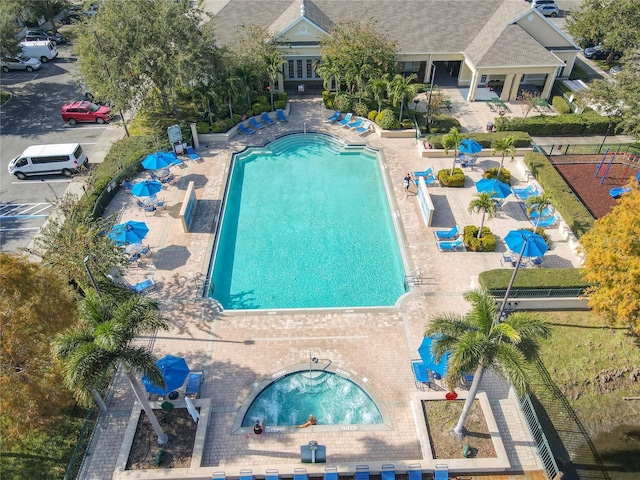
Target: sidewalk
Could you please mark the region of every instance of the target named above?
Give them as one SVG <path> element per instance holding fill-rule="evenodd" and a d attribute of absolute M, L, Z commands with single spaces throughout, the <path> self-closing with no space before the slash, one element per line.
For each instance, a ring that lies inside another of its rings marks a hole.
<path fill-rule="evenodd" d="M 340 473 L 349 471 L 358 463 L 394 463 L 400 472 L 409 463 L 420 463 L 424 469 L 433 468 L 433 460 L 424 459 L 416 429 L 411 396 L 416 391 L 409 360 L 416 357 L 428 317 L 438 311 L 464 313 L 469 305 L 461 299 L 482 271 L 500 267 L 501 254 L 506 248 L 502 242 L 494 253 L 439 253 L 434 240 L 432 229 L 479 223 L 481 216 L 468 214 L 467 206 L 476 193 L 472 183 L 481 178 L 482 170 L 498 165 L 499 160 L 482 151 L 478 161 L 481 168 L 468 171 L 465 189 L 430 188 L 436 210 L 432 227 L 425 227 L 414 195 L 406 196 L 402 181 L 407 172 L 422 170 L 433 164 L 435 170 L 450 167 L 452 158 L 420 159 L 414 139 L 382 139 L 371 133 L 363 140 L 383 153 L 384 175 L 392 211 L 396 214 L 406 260 L 405 271 L 422 268 L 424 284 L 412 287 L 391 312 L 380 309 L 294 312 L 221 312 L 213 300 L 199 296 L 198 286 L 208 271 L 219 206 L 223 196 L 232 153 L 251 145 L 261 145 L 285 133 L 302 130 L 324 132 L 358 144 L 364 139 L 345 129 L 324 122 L 331 112 L 325 110 L 320 99 L 293 99 L 289 122 L 261 130 L 250 137 L 237 137 L 198 152 L 205 161 L 186 164 L 175 185 L 166 187 L 160 195 L 169 205 L 166 211 L 147 217 L 124 192 L 119 192 L 106 213 L 118 213 L 121 221 L 142 219 L 150 228 L 144 244 L 149 243 L 154 253 L 145 265 L 130 269 L 126 276 L 132 284 L 151 275 L 158 286 L 148 294 L 158 301 L 166 318 L 171 321 L 171 330 L 151 339 L 141 339 L 141 344 L 152 344 L 155 356 L 170 354 L 185 357 L 191 369 L 205 372 L 200 398 L 210 398 L 212 403 L 202 465 L 182 472 L 174 472 L 175 477 L 210 478 L 214 470 L 234 476 L 244 467 L 261 476 L 266 468 L 277 468 L 281 475 L 290 476 L 299 464 L 299 446 L 312 438 L 327 447 L 328 465 L 338 465 Z M 311 351 L 317 357 L 330 359 L 335 366 L 359 379 L 366 378 L 366 388 L 378 397 L 391 418 L 391 429 L 335 431 L 312 427 L 301 432 L 268 434 L 259 439 L 231 432 L 239 409 L 254 384 L 291 365 L 308 362 Z M 100 418 L 81 478 L 111 479 L 135 398 L 124 376 L 118 375 L 107 401 L 109 412 Z M 486 389 L 496 415 L 512 471 L 541 470 L 541 464 L 517 404 L 502 381 L 489 375 L 481 387 Z M 531 227 L 521 207 L 514 200 L 508 200 L 501 216 L 485 223 L 502 239 L 510 229 Z M 560 229 L 548 230 L 555 248 L 545 257 L 545 266 L 578 266 L 579 260 Z M 178 214 L 188 181 L 195 181 L 198 201 L 193 232 L 184 233 Z M 514 164 L 504 161 L 519 185 L 526 185 L 521 157 Z M 309 473 L 319 474 L 325 466 L 308 465 Z"/>

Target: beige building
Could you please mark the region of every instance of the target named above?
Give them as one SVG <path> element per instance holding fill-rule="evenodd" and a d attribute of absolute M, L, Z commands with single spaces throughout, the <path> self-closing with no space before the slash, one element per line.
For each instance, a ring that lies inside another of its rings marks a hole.
<path fill-rule="evenodd" d="M 261 0 L 204 0 L 202 7 L 216 16 L 218 41 L 222 46 L 237 42 L 243 26 L 252 24 L 268 29 L 280 45 L 286 62 L 279 84 L 280 89 L 302 92 L 321 88 L 322 80 L 314 69 L 322 54 L 319 43 L 335 24 L 347 20 L 372 19 L 378 22 L 381 30 L 398 44 L 398 70 L 402 73 L 416 73 L 420 81 L 428 82 L 432 80 L 439 85 L 456 85 L 464 89 L 467 101 L 481 100 L 483 91 L 490 91 L 505 101 L 515 101 L 523 89 L 536 89 L 541 97 L 548 99 L 555 78 L 568 78 L 580 47 L 524 0 Z"/>

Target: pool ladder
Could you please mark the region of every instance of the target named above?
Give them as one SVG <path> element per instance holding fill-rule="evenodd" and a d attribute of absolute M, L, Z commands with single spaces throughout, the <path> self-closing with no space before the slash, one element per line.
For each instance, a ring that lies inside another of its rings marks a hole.
<path fill-rule="evenodd" d="M 426 282 L 422 275 L 421 267 L 420 267 L 413 270 L 405 275 L 405 282 L 407 286 L 411 286 L 420 285 Z"/>

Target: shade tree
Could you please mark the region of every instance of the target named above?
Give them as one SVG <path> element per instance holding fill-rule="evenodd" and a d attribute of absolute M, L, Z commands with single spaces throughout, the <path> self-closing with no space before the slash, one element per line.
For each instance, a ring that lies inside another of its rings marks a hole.
<path fill-rule="evenodd" d="M 62 377 L 60 368 L 53 360 L 51 353 L 51 338 L 57 333 L 73 325 L 77 319 L 74 295 L 65 278 L 53 270 L 40 263 L 29 261 L 26 256 L 0 253 L 0 337 L 2 345 L 0 352 L 0 414 L 2 427 L 3 445 L 7 447 L 20 443 L 27 431 L 46 430 L 49 422 L 55 421 L 55 416 L 73 403 L 61 382 Z"/>
<path fill-rule="evenodd" d="M 585 257 L 584 263 L 581 270 L 584 280 L 593 284 L 588 291 L 589 305 L 595 312 L 604 315 L 611 326 L 626 326 L 640 336 L 640 190 L 636 181 L 631 180 L 632 190 L 622 195 L 618 203 L 609 213 L 595 222 L 594 227 L 580 238 L 581 247 Z"/>

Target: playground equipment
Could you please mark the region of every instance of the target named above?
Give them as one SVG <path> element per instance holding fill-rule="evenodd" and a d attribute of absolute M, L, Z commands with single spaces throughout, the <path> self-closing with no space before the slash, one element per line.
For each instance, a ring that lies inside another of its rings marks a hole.
<path fill-rule="evenodd" d="M 630 192 L 634 187 L 634 186 L 625 186 L 621 187 L 615 187 L 611 189 L 609 193 L 611 197 L 615 198 L 615 199 L 619 198 L 622 194 Z M 635 178 L 635 185 L 636 189 L 640 183 L 640 171 L 639 171 Z"/>

